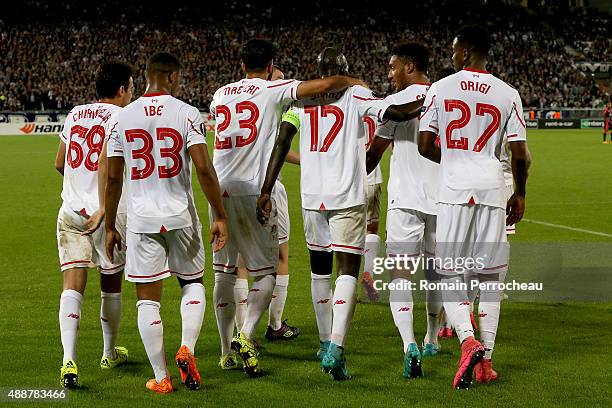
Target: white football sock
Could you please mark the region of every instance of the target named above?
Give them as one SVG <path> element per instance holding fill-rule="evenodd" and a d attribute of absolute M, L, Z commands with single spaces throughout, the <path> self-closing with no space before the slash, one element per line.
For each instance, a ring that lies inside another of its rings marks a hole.
<path fill-rule="evenodd" d="M 469 337 L 474 335 L 470 317 L 471 306 L 468 300 L 466 291 L 457 289 L 458 290 L 445 290 L 443 294 L 444 304 L 444 309 L 446 314 L 447 320 L 454 328 L 459 339 L 460 343 Z M 451 277 L 444 277 L 442 281 L 449 284 L 457 285 L 464 281 L 458 276 L 453 276 Z"/>
<path fill-rule="evenodd" d="M 140 335 L 155 376 L 155 380 L 159 383 L 165 378 L 169 376 L 167 369 L 164 350 L 163 333 L 163 325 L 160 314 L 160 303 L 149 300 L 141 300 L 137 302 L 138 316 L 138 326 Z"/>
<path fill-rule="evenodd" d="M 272 275 L 265 275 L 263 276 L 255 277 L 253 284 L 249 292 L 246 317 L 241 331 L 248 339 L 252 339 L 255 330 L 264 312 L 269 307 L 275 284 L 275 277 Z"/>
<path fill-rule="evenodd" d="M 319 333 L 320 341 L 329 341 L 331 336 L 332 322 L 332 301 L 333 296 L 331 283 L 332 275 L 322 275 L 311 273 L 311 289 L 312 301 L 317 323 Z"/>
<path fill-rule="evenodd" d="M 479 306 L 479 326 L 480 338 L 485 349 L 485 359 L 491 359 L 495 343 L 496 334 L 499 322 L 501 299 L 501 291 L 497 290 L 481 290 Z"/>
<path fill-rule="evenodd" d="M 356 297 L 357 279 L 349 275 L 342 275 L 337 278 L 333 298 L 333 316 L 331 336 L 331 341 L 337 345 L 343 347 L 350 323 L 354 313 L 356 302 Z"/>
<path fill-rule="evenodd" d="M 186 346 L 195 355 L 195 346 L 201 330 L 205 309 L 205 289 L 203 284 L 196 282 L 183 286 L 182 290 L 181 307 L 180 307 L 182 323 L 182 337 L 181 344 Z"/>
<path fill-rule="evenodd" d="M 440 292 L 437 290 L 426 290 L 426 295 L 427 328 L 427 332 L 423 343 L 438 344 L 437 334 L 440 328 L 440 316 L 443 309 L 443 304 Z"/>
<path fill-rule="evenodd" d="M 281 327 L 284 308 L 287 296 L 288 283 L 289 279 L 289 275 L 277 275 L 272 297 L 269 308 L 269 316 L 268 325 L 272 327 L 273 330 L 277 330 Z"/>
<path fill-rule="evenodd" d="M 367 272 L 373 277 L 374 276 L 373 271 L 374 263 L 374 259 L 378 256 L 379 250 L 380 239 L 378 235 L 374 234 L 367 234 L 365 239 L 364 254 L 364 273 Z"/>
<path fill-rule="evenodd" d="M 248 279 L 242 278 L 237 278 L 234 288 L 235 310 L 235 325 L 239 333 L 244 323 L 245 316 L 246 316 L 248 292 L 249 291 L 248 284 Z"/>
<path fill-rule="evenodd" d="M 413 321 L 413 300 L 412 291 L 409 289 L 395 289 L 390 291 L 389 300 L 394 322 L 403 340 L 404 352 L 407 352 L 409 343 L 416 343 L 414 336 Z M 409 280 L 405 278 L 396 278 L 391 281 L 391 284 L 396 288 L 408 287 Z"/>
<path fill-rule="evenodd" d="M 103 353 L 104 357 L 116 358 L 115 346 L 119 330 L 122 306 L 121 293 L 111 293 L 101 292 L 101 296 L 100 319 L 102 328 L 104 348 Z"/>
<path fill-rule="evenodd" d="M 81 314 L 81 305 L 83 296 L 75 290 L 67 289 L 62 292 L 60 299 L 59 318 L 61 338 L 64 353 L 63 358 L 63 365 L 69 360 L 76 360 L 76 346 Z"/>
<path fill-rule="evenodd" d="M 221 344 L 221 349 L 222 355 L 228 355 L 231 351 L 231 342 L 233 335 L 234 321 L 235 313 L 234 286 L 236 282 L 236 275 L 219 272 L 215 272 L 215 284 L 213 292 L 213 302 L 215 309 L 215 313 Z"/>

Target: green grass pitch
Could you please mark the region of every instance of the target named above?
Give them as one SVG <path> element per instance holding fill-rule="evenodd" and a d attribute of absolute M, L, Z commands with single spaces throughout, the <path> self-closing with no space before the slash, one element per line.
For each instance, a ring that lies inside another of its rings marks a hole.
<path fill-rule="evenodd" d="M 213 282 L 210 251 L 207 247 L 206 283 L 208 303 L 197 352 L 204 383 L 200 392 L 188 392 L 181 386 L 173 395 L 161 396 L 148 392 L 143 385 L 152 373 L 138 333 L 136 322 L 135 291 L 133 285 L 125 282 L 122 326 L 119 344 L 129 347 L 130 364 L 107 373 L 98 367 L 102 345 L 98 316 L 100 300 L 97 272 L 91 271 L 84 302 L 78 348 L 79 372 L 83 388 L 70 394 L 68 405 L 83 406 L 98 404 L 117 407 L 172 406 L 488 406 L 610 406 L 612 303 L 590 302 L 521 303 L 511 300 L 503 303 L 497 345 L 494 358 L 500 381 L 488 386 L 476 384 L 466 393 L 450 389 L 459 353 L 456 339 L 442 341 L 442 355 L 424 361 L 424 379 L 408 381 L 402 379 L 402 346 L 387 304 L 359 304 L 346 343 L 348 365 L 354 379 L 344 383 L 335 383 L 321 371 L 314 355 L 318 342 L 315 319 L 310 301 L 309 264 L 302 229 L 299 193 L 299 168 L 286 164 L 283 173 L 289 198 L 292 227 L 290 245 L 290 285 L 285 317 L 303 330 L 301 336 L 293 342 L 271 344 L 262 339 L 266 316 L 260 325 L 258 336 L 265 348 L 261 361 L 266 377 L 250 381 L 241 371 L 226 372 L 218 368 L 219 342 L 211 301 Z M 57 212 L 60 205 L 61 178 L 52 166 L 59 139 L 48 136 L 0 137 L 0 219 L 3 231 L 0 237 L 0 265 L 2 281 L 0 288 L 0 388 L 57 388 L 61 353 L 57 316 L 61 283 L 55 234 Z M 529 219 L 612 234 L 612 178 L 610 174 L 612 146 L 602 145 L 600 130 L 530 130 L 528 136 L 534 162 L 529 179 L 526 215 Z M 515 242 L 611 242 L 612 238 L 525 222 L 519 224 Z M 180 341 L 179 299 L 181 294 L 177 282 L 167 279 L 162 308 L 167 359 L 171 363 Z M 415 332 L 420 343 L 425 330 L 424 306 L 418 303 L 415 312 Z M 201 218 L 206 226 L 206 204 L 197 184 L 194 190 Z M 179 384 L 177 367 L 170 365 L 175 384 Z M 388 156 L 382 165 L 386 181 L 388 173 Z M 383 198 L 383 226 L 386 202 Z"/>

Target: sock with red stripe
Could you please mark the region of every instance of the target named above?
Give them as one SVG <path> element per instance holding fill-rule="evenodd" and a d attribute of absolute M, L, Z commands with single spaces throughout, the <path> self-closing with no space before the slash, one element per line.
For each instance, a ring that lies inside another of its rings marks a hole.
<path fill-rule="evenodd" d="M 455 290 L 445 290 L 443 295 L 444 303 L 444 309 L 446 314 L 447 320 L 455 330 L 460 342 L 462 342 L 466 339 L 474 336 L 474 333 L 470 318 L 471 307 L 466 290 L 457 289 Z M 458 288 L 458 285 L 464 281 L 458 276 L 452 276 L 450 277 L 445 277 L 441 280 L 450 286 L 453 285 Z"/>
<path fill-rule="evenodd" d="M 76 360 L 76 346 L 81 314 L 81 305 L 83 296 L 75 290 L 67 289 L 62 292 L 60 299 L 59 317 L 61 340 L 63 348 L 63 365 L 69 360 Z"/>
<path fill-rule="evenodd" d="M 234 330 L 235 307 L 234 286 L 236 282 L 236 275 L 219 272 L 215 272 L 215 284 L 213 292 L 213 302 L 215 309 L 215 315 L 221 343 L 221 350 L 223 356 L 231 353 L 231 343 Z"/>
<path fill-rule="evenodd" d="M 247 304 L 247 311 L 244 324 L 241 331 L 248 339 L 252 339 L 256 327 L 265 311 L 269 307 L 275 284 L 275 275 L 265 275 L 261 276 L 255 277 L 253 284 L 249 292 Z"/>
<path fill-rule="evenodd" d="M 479 304 L 479 328 L 480 338 L 485 349 L 485 359 L 491 359 L 494 348 L 500 313 L 501 299 L 501 291 L 497 290 L 483 290 L 481 292 L 481 296 Z"/>
<path fill-rule="evenodd" d="M 343 347 L 350 323 L 354 313 L 356 302 L 356 297 L 357 279 L 349 275 L 342 275 L 337 278 L 333 298 L 333 315 L 331 337 L 331 341 L 337 345 Z"/>
<path fill-rule="evenodd" d="M 247 308 L 248 296 L 249 289 L 248 286 L 248 279 L 242 278 L 237 278 L 234 288 L 235 312 L 235 322 L 238 333 L 243 326 Z"/>
<path fill-rule="evenodd" d="M 403 340 L 404 352 L 407 352 L 409 343 L 416 343 L 414 336 L 413 323 L 413 300 L 412 291 L 408 288 L 409 280 L 405 278 L 396 278 L 391 281 L 391 285 L 393 285 L 394 289 L 390 291 L 389 300 L 394 322 Z"/>
<path fill-rule="evenodd" d="M 268 325 L 274 330 L 280 329 L 282 322 L 282 318 L 287 295 L 289 275 L 277 275 L 272 297 L 269 308 L 269 318 Z"/>
<path fill-rule="evenodd" d="M 329 341 L 331 336 L 332 322 L 332 309 L 333 303 L 332 282 L 331 284 L 332 275 L 320 275 L 311 272 L 311 291 L 312 301 L 317 323 L 320 341 Z"/>
<path fill-rule="evenodd" d="M 141 338 L 146 352 L 155 375 L 155 379 L 159 384 L 168 374 L 164 350 L 163 335 L 163 325 L 160 313 L 160 303 L 149 300 L 141 300 L 137 302 L 138 316 L 138 326 Z"/>
<path fill-rule="evenodd" d="M 202 283 L 197 282 L 183 286 L 182 291 L 181 308 L 180 306 L 182 325 L 182 337 L 181 344 L 187 346 L 191 352 L 195 354 L 195 346 L 201 330 L 205 309 L 205 289 Z"/>
<path fill-rule="evenodd" d="M 120 325 L 122 305 L 121 298 L 121 293 L 111 293 L 101 292 L 100 320 L 103 334 L 103 341 L 104 347 L 103 354 L 105 357 L 116 358 L 115 347 Z"/>

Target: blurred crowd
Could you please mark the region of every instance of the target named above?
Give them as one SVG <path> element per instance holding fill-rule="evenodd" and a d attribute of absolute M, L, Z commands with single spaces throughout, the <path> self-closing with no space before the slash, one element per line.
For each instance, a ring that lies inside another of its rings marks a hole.
<path fill-rule="evenodd" d="M 610 97 L 591 78 L 572 67 L 575 61 L 604 61 L 611 56 L 610 15 L 592 11 L 544 13 L 504 4 L 472 7 L 453 0 L 423 1 L 413 6 L 410 12 L 400 11 L 365 0 L 331 3 L 316 0 L 304 5 L 292 5 L 280 2 L 267 8 L 248 3 L 228 2 L 220 6 L 191 5 L 179 9 L 170 16 L 138 6 L 127 12 L 121 2 L 114 0 L 92 9 L 72 0 L 51 8 L 44 2 L 25 1 L 35 12 L 29 12 L 28 19 L 0 19 L 0 53 L 4 62 L 0 65 L 0 110 L 29 110 L 64 109 L 95 100 L 94 81 L 95 71 L 101 62 L 111 59 L 126 60 L 136 68 L 136 96 L 144 93 L 144 70 L 147 57 L 156 51 L 165 50 L 177 54 L 182 62 L 182 86 L 178 97 L 206 111 L 216 89 L 241 77 L 240 46 L 249 39 L 259 37 L 271 39 L 278 45 L 277 63 L 289 78 L 308 79 L 316 77 L 316 56 L 326 46 L 336 46 L 344 52 L 349 62 L 351 73 L 365 80 L 373 90 L 383 95 L 391 91 L 387 77 L 389 52 L 399 41 L 416 40 L 428 46 L 431 52 L 430 77 L 435 80 L 451 67 L 451 42 L 456 30 L 465 23 L 486 24 L 493 37 L 493 47 L 489 61 L 492 72 L 518 89 L 527 107 L 591 107 Z"/>

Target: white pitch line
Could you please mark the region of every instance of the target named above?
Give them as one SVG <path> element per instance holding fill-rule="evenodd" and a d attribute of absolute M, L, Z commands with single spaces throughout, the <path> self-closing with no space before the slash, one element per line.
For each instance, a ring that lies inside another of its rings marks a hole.
<path fill-rule="evenodd" d="M 555 228 L 563 229 L 572 231 L 585 233 L 593 235 L 608 237 L 612 238 L 612 234 L 595 231 L 580 228 L 576 228 L 564 225 L 550 223 L 546 222 L 523 218 L 522 222 L 523 221 L 531 223 L 538 224 Z"/>

